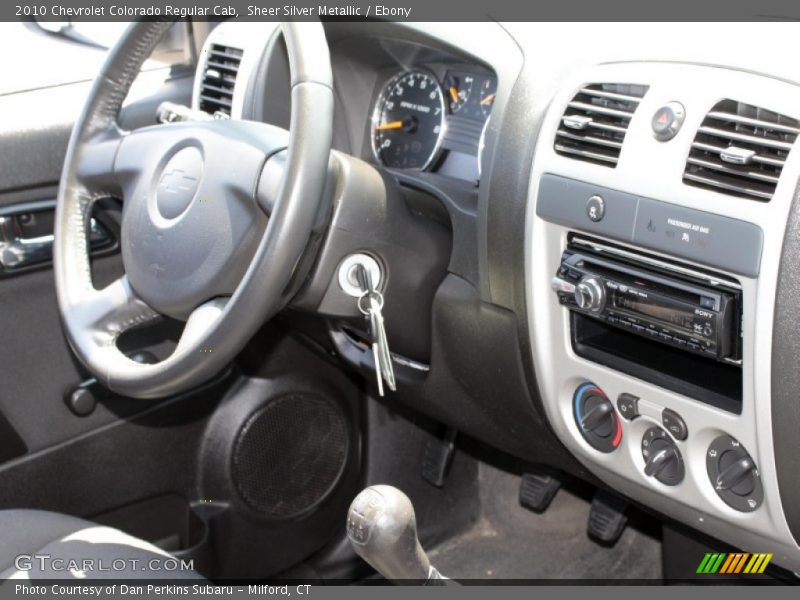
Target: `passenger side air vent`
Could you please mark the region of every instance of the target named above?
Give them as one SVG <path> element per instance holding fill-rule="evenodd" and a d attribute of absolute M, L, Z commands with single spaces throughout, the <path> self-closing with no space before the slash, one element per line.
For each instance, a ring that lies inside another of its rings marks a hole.
<path fill-rule="evenodd" d="M 587 85 L 580 90 L 569 103 L 558 129 L 554 146 L 555 152 L 574 158 L 614 168 L 617 163 L 630 120 L 649 86 L 640 85 L 603 83 Z"/>
<path fill-rule="evenodd" d="M 199 95 L 199 109 L 210 114 L 221 113 L 230 116 L 231 112 L 234 88 L 236 79 L 243 53 L 242 49 L 216 44 L 211 44 L 206 59 L 205 69 Z"/>
<path fill-rule="evenodd" d="M 701 124 L 691 148 L 683 177 L 684 183 L 736 196 L 762 201 L 769 201 L 773 195 L 786 159 L 800 131 L 800 123 L 795 119 L 754 106 L 730 100 L 723 100 L 714 106 Z"/>

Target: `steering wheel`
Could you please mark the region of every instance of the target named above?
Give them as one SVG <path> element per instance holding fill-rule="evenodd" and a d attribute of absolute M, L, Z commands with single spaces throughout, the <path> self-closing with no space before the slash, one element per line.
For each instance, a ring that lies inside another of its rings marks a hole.
<path fill-rule="evenodd" d="M 289 131 L 261 123 L 224 120 L 172 123 L 123 132 L 117 122 L 121 106 L 141 66 L 172 22 L 134 22 L 110 51 L 72 133 L 61 178 L 55 221 L 54 265 L 58 302 L 68 341 L 80 360 L 100 382 L 116 393 L 135 398 L 157 398 L 188 390 L 225 369 L 255 331 L 284 305 L 287 287 L 306 249 L 321 206 L 328 173 L 333 117 L 333 96 L 329 49 L 320 22 L 282 23 L 290 63 L 292 111 Z M 93 201 L 110 196 L 123 198 L 121 245 L 125 275 L 103 289 L 95 290 L 91 275 L 87 235 Z M 163 315 L 183 320 L 186 326 L 173 353 L 161 362 L 145 365 L 129 359 L 116 346 L 121 333 Z"/>

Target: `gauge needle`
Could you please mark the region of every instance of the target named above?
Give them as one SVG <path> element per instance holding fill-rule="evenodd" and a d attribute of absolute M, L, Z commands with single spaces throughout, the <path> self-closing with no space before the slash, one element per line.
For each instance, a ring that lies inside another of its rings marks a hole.
<path fill-rule="evenodd" d="M 480 101 L 481 106 L 482 105 L 488 105 L 493 104 L 496 94 L 494 93 L 487 96 Z"/>
<path fill-rule="evenodd" d="M 457 87 L 453 86 L 449 87 L 449 93 L 453 102 L 457 103 L 459 99 Z"/>
<path fill-rule="evenodd" d="M 397 121 L 386 122 L 388 123 L 379 124 L 375 127 L 376 131 L 390 130 L 395 129 L 400 129 L 404 127 L 404 122 L 401 120 L 395 120 Z"/>

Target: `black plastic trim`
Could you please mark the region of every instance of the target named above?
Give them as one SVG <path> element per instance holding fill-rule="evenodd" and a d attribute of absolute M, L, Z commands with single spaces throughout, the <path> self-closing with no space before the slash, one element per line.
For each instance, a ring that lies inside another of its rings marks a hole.
<path fill-rule="evenodd" d="M 28 450 L 26 445 L 22 439 L 3 413 L 0 413 L 0 464 L 7 461 L 26 454 Z"/>

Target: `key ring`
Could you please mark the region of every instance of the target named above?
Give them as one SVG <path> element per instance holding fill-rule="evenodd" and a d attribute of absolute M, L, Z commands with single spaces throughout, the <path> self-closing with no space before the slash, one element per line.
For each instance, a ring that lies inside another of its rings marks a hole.
<path fill-rule="evenodd" d="M 362 300 L 365 298 L 369 298 L 374 297 L 378 305 L 378 310 L 382 310 L 384 303 L 384 299 L 381 293 L 377 291 L 371 292 L 367 291 L 362 294 L 358 299 L 357 303 L 359 311 L 365 316 L 369 314 L 371 310 L 362 308 Z"/>

